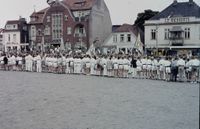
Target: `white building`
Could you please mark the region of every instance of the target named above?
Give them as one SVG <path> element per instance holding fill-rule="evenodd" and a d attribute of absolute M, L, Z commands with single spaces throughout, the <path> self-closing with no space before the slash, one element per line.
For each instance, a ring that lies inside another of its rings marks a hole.
<path fill-rule="evenodd" d="M 132 25 L 127 24 L 123 24 L 123 25 L 119 27 L 111 33 L 108 37 L 104 42 L 103 49 L 103 53 L 112 52 L 113 52 L 117 53 L 122 52 L 126 54 L 132 54 L 134 52 L 138 52 L 142 54 L 143 52 L 143 45 L 141 37 L 143 36 L 143 32 L 137 27 Z"/>
<path fill-rule="evenodd" d="M 4 49 L 6 52 L 9 51 L 17 51 L 25 49 L 26 46 L 28 46 L 28 41 L 29 43 L 28 36 L 28 29 L 26 21 L 24 18 L 20 18 L 19 20 L 13 20 L 7 21 L 7 22 L 4 29 L 3 36 L 3 43 Z"/>
<path fill-rule="evenodd" d="M 145 23 L 145 44 L 146 48 L 149 53 L 163 52 L 168 55 L 185 54 L 193 53 L 194 54 L 200 53 L 200 8 L 193 0 L 189 0 L 189 2 L 178 2 L 174 0 L 174 2 L 165 9 L 155 16 L 149 20 L 148 19 Z"/>

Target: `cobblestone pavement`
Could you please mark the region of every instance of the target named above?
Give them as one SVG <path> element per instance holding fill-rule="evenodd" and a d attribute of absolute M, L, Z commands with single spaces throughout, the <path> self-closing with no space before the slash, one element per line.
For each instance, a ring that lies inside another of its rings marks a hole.
<path fill-rule="evenodd" d="M 199 129 L 199 84 L 181 83 L 176 83 L 160 81 L 146 80 L 122 79 L 72 75 L 65 75 L 47 74 L 12 72 L 4 72 L 0 71 L 0 129 Z"/>

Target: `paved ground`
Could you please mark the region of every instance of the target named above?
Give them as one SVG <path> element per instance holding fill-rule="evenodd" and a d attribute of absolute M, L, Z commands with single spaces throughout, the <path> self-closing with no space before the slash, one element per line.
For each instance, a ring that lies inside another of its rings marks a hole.
<path fill-rule="evenodd" d="M 186 83 L 173 83 L 160 81 L 125 79 L 117 79 L 98 77 L 67 75 L 43 74 L 32 73 L 0 72 L 0 129 L 199 129 L 199 86 L 197 85 Z"/>

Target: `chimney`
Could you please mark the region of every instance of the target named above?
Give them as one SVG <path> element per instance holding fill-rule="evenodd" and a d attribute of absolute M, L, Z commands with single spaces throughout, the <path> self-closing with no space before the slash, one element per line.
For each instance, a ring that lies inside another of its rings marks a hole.
<path fill-rule="evenodd" d="M 190 3 L 193 3 L 193 0 L 189 0 Z"/>
<path fill-rule="evenodd" d="M 179 2 L 176 0 L 174 0 L 174 4 L 177 4 Z"/>
<path fill-rule="evenodd" d="M 174 0 L 173 5 L 177 5 L 178 1 L 176 0 Z"/>

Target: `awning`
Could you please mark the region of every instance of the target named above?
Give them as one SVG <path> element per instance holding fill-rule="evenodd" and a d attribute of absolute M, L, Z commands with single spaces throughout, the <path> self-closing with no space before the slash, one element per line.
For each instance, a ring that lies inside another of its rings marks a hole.
<path fill-rule="evenodd" d="M 175 26 L 172 28 L 173 29 L 169 31 L 171 32 L 183 32 L 182 28 L 180 27 L 182 26 Z"/>

